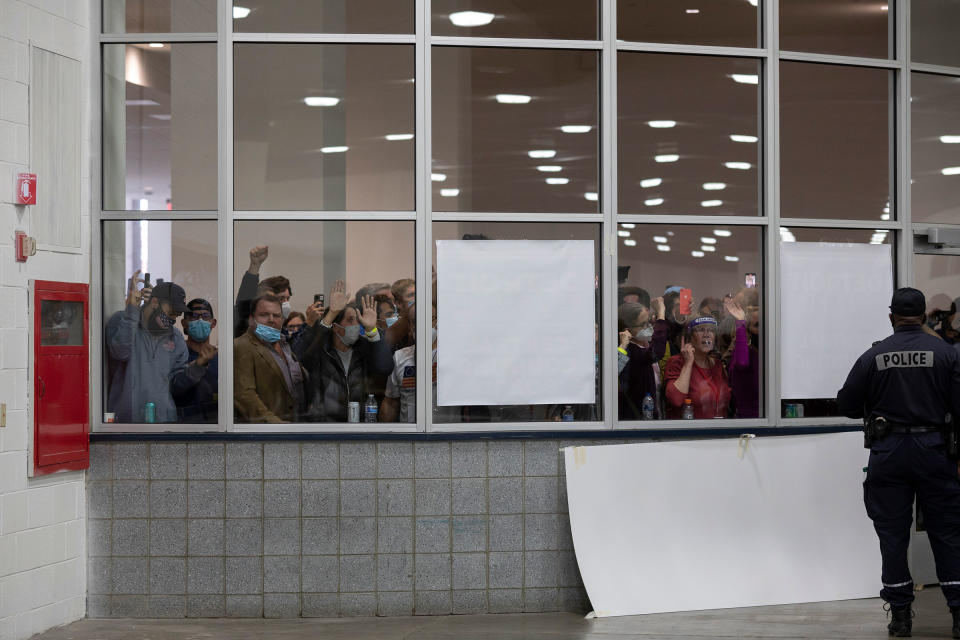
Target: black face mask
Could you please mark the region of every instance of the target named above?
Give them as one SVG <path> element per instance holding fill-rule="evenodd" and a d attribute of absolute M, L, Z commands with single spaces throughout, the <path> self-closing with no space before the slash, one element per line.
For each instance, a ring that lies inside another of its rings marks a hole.
<path fill-rule="evenodd" d="M 169 331 L 173 325 L 173 321 L 162 309 L 158 307 L 151 316 L 148 322 L 148 328 L 152 333 L 159 334 L 165 333 Z"/>

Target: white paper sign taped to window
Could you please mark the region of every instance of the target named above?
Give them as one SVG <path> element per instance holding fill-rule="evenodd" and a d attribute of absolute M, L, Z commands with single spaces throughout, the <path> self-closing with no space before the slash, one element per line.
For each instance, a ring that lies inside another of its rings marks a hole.
<path fill-rule="evenodd" d="M 574 240 L 437 240 L 438 353 L 437 358 L 438 404 L 442 406 L 538 404 L 592 404 L 596 403 L 595 282 L 594 241 Z"/>
<path fill-rule="evenodd" d="M 783 243 L 781 247 L 781 344 L 782 398 L 834 398 L 856 359 L 876 341 L 889 336 L 892 332 L 888 317 L 890 300 L 893 289 L 891 245 L 819 243 Z"/>

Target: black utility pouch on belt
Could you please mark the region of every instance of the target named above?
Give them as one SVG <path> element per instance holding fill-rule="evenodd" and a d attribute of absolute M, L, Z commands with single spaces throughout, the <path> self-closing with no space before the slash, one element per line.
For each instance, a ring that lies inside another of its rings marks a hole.
<path fill-rule="evenodd" d="M 885 418 L 878 416 L 870 416 L 864 419 L 864 448 L 870 449 L 874 443 L 884 439 L 889 433 L 890 424 Z"/>
<path fill-rule="evenodd" d="M 960 425 L 956 417 L 944 426 L 943 438 L 945 443 L 947 457 L 951 460 L 960 460 L 960 432 Z"/>

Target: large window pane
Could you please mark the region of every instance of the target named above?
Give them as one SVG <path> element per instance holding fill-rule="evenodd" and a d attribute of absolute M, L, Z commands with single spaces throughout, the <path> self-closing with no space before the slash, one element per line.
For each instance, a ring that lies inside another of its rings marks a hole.
<path fill-rule="evenodd" d="M 889 219 L 892 188 L 892 149 L 893 115 L 890 106 L 894 77 L 891 71 L 834 65 L 782 62 L 781 68 L 780 96 L 781 132 L 781 216 L 801 218 L 882 220 Z"/>
<path fill-rule="evenodd" d="M 689 397 L 693 418 L 754 418 L 763 416 L 763 317 L 762 230 L 758 227 L 620 224 L 618 228 L 618 385 L 618 418 L 622 421 L 658 419 L 683 419 L 686 401 Z M 689 362 L 682 349 L 687 342 L 693 346 Z"/>
<path fill-rule="evenodd" d="M 103 45 L 103 208 L 110 210 L 215 210 L 217 206 L 217 129 L 216 44 L 142 43 L 125 45 Z"/>
<path fill-rule="evenodd" d="M 236 209 L 254 210 L 410 210 L 414 209 L 415 141 L 414 46 L 401 45 L 273 44 L 236 44 L 234 62 L 234 188 Z"/>
<path fill-rule="evenodd" d="M 939 65 L 960 66 L 960 42 L 956 37 L 956 25 L 960 23 L 960 0 L 917 0 L 910 2 L 911 43 L 911 58 L 913 62 Z"/>
<path fill-rule="evenodd" d="M 784 0 L 779 3 L 780 27 L 780 49 L 785 50 L 865 57 L 883 58 L 894 57 L 894 22 L 888 7 L 892 2 L 873 0 Z"/>
<path fill-rule="evenodd" d="M 300 33 L 330 33 L 409 34 L 414 32 L 414 0 L 311 0 L 307 2 L 300 0 L 235 0 L 233 8 L 233 29 L 239 33 L 260 33 L 277 32 Z"/>
<path fill-rule="evenodd" d="M 432 109 L 433 125 L 433 210 L 440 211 L 539 212 L 596 212 L 599 174 L 598 150 L 599 140 L 599 55 L 591 51 L 435 47 L 433 51 Z"/>
<path fill-rule="evenodd" d="M 455 36 L 517 38 L 576 39 L 591 40 L 598 38 L 598 16 L 599 8 L 597 0 L 432 0 L 432 34 L 439 36 Z"/>
<path fill-rule="evenodd" d="M 362 423 L 364 407 L 372 395 L 378 421 L 414 423 L 416 419 L 412 305 L 415 299 L 414 223 L 373 221 L 252 221 L 235 223 L 233 281 L 237 294 L 233 321 L 234 341 L 234 413 L 237 423 L 349 422 L 351 403 L 358 403 Z"/>
<path fill-rule="evenodd" d="M 960 78 L 917 73 L 911 75 L 911 178 L 912 215 L 914 222 L 960 224 Z"/>
<path fill-rule="evenodd" d="M 216 348 L 220 343 L 217 292 L 217 234 L 215 221 L 132 221 L 105 221 L 102 226 L 104 347 L 103 378 L 105 422 L 126 423 L 186 423 L 216 425 L 217 421 L 218 363 Z"/>
<path fill-rule="evenodd" d="M 216 32 L 217 0 L 103 0 L 102 24 L 104 33 L 169 33 L 180 32 L 199 33 Z"/>
<path fill-rule="evenodd" d="M 700 45 L 747 47 L 759 46 L 759 24 L 760 14 L 757 0 L 709 0 L 705 2 L 681 3 L 671 0 L 617 0 L 617 37 L 622 40 Z"/>
<path fill-rule="evenodd" d="M 435 387 L 433 417 L 434 423 L 472 423 L 550 421 L 602 421 L 600 402 L 600 368 L 602 359 L 596 344 L 600 323 L 600 226 L 595 224 L 549 223 L 438 222 L 433 224 L 434 254 L 436 263 L 437 241 L 468 241 L 482 242 L 499 240 L 556 241 L 592 241 L 594 264 L 589 273 L 576 273 L 579 283 L 586 276 L 588 287 L 593 289 L 592 313 L 585 314 L 594 319 L 593 347 L 587 354 L 587 367 L 593 367 L 593 387 L 589 402 L 543 403 L 539 396 L 530 395 L 530 401 L 519 404 L 499 404 L 441 405 Z M 443 279 L 450 276 L 441 264 L 437 265 L 438 293 L 435 300 L 440 306 L 461 315 L 455 323 L 474 327 L 493 323 L 500 328 L 497 344 L 484 343 L 493 351 L 516 340 L 519 333 L 539 326 L 541 335 L 551 335 L 571 312 L 567 308 L 573 293 L 560 295 L 548 304 L 541 303 L 538 297 L 547 284 L 536 270 L 537 265 L 517 261 L 504 280 L 502 290 L 445 290 Z M 476 363 L 476 376 L 470 391 L 482 395 L 491 377 L 516 388 L 529 389 L 525 377 L 529 362 L 505 367 L 502 362 L 498 365 Z M 458 340 L 477 340 L 468 329 L 465 336 L 459 331 L 450 329 L 456 321 L 441 314 L 436 316 L 437 338 L 433 361 L 439 363 L 436 376 L 439 381 L 444 374 L 443 345 Z M 519 307 L 490 309 L 489 316 L 464 311 L 473 305 L 466 299 L 481 295 L 495 306 L 503 299 L 515 299 L 516 291 L 524 286 L 538 288 Z M 573 351 L 572 339 L 556 339 L 550 349 Z M 555 374 L 558 388 L 570 371 L 558 369 Z M 489 269 L 477 276 L 487 285 Z M 566 361 L 561 368 L 583 365 Z M 446 294 L 455 299 L 440 300 Z M 463 370 L 458 368 L 453 375 L 457 376 Z M 556 244 L 546 249 L 557 250 Z M 574 283 L 567 281 L 567 286 L 573 287 Z M 577 295 L 585 293 L 578 288 Z M 577 311 L 587 310 L 578 306 Z M 531 249 L 542 249 L 545 245 Z"/>
<path fill-rule="evenodd" d="M 914 256 L 914 271 L 916 287 L 926 295 L 927 309 L 927 324 L 946 340 L 960 350 L 960 256 L 952 255 L 925 255 L 919 254 Z"/>
<path fill-rule="evenodd" d="M 704 56 L 636 53 L 620 53 L 618 59 L 618 159 L 619 209 L 621 213 L 649 213 L 757 215 L 760 187 L 759 62 L 755 60 Z"/>
<path fill-rule="evenodd" d="M 796 333 L 784 330 L 781 317 L 781 352 L 791 348 L 788 342 L 801 345 L 817 340 L 818 332 L 830 328 L 826 325 L 840 328 L 845 335 L 862 330 L 866 324 L 862 309 L 851 309 L 846 297 L 826 291 L 826 284 L 811 282 L 811 291 L 800 292 L 787 290 L 781 290 L 781 299 L 800 296 L 800 303 L 807 307 L 806 301 L 818 306 L 810 308 L 820 314 L 821 307 L 825 325 L 806 327 Z M 851 250 L 858 245 L 878 245 L 893 246 L 894 232 L 881 229 L 836 229 L 797 227 L 780 227 L 781 243 L 812 243 L 826 245 L 826 249 Z M 821 398 L 794 397 L 790 389 L 782 389 L 781 417 L 835 417 L 840 415 L 836 403 L 836 390 Z M 844 378 L 853 365 L 853 360 L 846 361 L 830 358 L 819 362 L 824 371 L 829 370 L 830 375 L 837 374 Z M 830 274 L 830 278 L 839 281 L 847 281 L 851 278 L 859 278 L 861 274 L 845 273 Z M 861 353 L 871 347 L 870 341 L 861 336 L 856 339 L 863 341 Z M 880 282 L 885 274 L 876 273 L 869 279 Z M 854 286 L 865 287 L 861 280 L 854 280 L 862 284 Z"/>

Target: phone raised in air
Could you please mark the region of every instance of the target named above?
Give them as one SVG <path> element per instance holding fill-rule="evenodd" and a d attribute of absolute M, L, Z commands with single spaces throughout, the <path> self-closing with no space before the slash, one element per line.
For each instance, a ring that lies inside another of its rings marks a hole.
<path fill-rule="evenodd" d="M 323 307 L 324 303 L 325 297 L 323 293 L 315 293 L 313 299 L 315 304 L 318 303 Z"/>
<path fill-rule="evenodd" d="M 745 287 L 752 288 L 756 287 L 756 273 L 745 273 Z"/>

